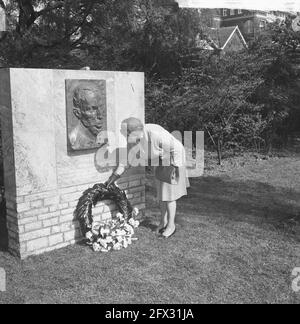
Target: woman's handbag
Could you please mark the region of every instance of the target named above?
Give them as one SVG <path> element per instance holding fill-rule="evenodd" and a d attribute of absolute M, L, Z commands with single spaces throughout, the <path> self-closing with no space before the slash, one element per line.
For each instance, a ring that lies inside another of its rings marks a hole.
<path fill-rule="evenodd" d="M 179 176 L 179 168 L 174 166 L 157 166 L 155 172 L 155 177 L 160 181 L 171 184 L 172 185 L 176 185 L 178 184 Z"/>
<path fill-rule="evenodd" d="M 159 159 L 159 166 L 156 167 L 155 172 L 155 176 L 159 181 L 173 185 L 177 185 L 179 181 L 179 168 L 171 164 L 173 163 L 170 160 L 170 165 L 165 166 L 161 165 L 163 164 L 163 154 L 162 154 Z M 160 142 L 160 147 L 162 150 L 162 145 Z M 172 160 L 172 155 L 171 158 Z"/>

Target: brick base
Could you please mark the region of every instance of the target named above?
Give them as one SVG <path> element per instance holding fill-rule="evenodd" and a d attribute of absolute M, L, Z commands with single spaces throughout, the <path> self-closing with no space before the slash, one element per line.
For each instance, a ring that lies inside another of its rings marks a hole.
<path fill-rule="evenodd" d="M 67 187 L 54 191 L 49 191 L 37 194 L 23 196 L 17 197 L 13 197 L 8 194 L 6 195 L 7 207 L 7 224 L 9 235 L 9 251 L 14 255 L 23 259 L 31 255 L 35 255 L 62 248 L 82 240 L 82 235 L 80 231 L 79 224 L 74 215 L 78 200 L 86 189 L 93 187 L 94 183 L 84 185 Z M 142 174 L 121 178 L 118 183 L 120 188 L 124 190 L 133 206 L 139 208 L 142 213 L 145 208 L 145 176 Z M 111 218 L 116 211 L 114 203 L 110 201 L 105 201 L 98 204 L 93 210 L 94 220 L 99 221 Z"/>

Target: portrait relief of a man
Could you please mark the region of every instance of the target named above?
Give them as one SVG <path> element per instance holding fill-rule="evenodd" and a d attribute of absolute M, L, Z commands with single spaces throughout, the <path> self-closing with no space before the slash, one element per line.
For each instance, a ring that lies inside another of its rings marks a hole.
<path fill-rule="evenodd" d="M 102 80 L 66 80 L 67 108 L 68 147 L 72 151 L 85 150 L 97 148 L 100 146 L 97 141 L 97 137 L 100 132 L 107 130 L 107 118 L 106 95 L 106 81 Z"/>

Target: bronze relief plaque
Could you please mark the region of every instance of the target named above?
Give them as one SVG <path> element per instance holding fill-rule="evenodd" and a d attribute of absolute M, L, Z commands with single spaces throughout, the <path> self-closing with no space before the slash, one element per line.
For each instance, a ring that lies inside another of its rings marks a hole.
<path fill-rule="evenodd" d="M 66 97 L 67 119 L 68 152 L 95 149 L 101 146 L 97 141 L 98 134 L 102 131 L 107 131 L 107 119 L 106 80 L 66 80 Z"/>

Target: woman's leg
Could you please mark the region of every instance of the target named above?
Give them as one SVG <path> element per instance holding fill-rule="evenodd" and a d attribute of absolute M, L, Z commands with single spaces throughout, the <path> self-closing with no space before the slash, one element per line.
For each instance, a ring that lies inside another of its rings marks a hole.
<path fill-rule="evenodd" d="M 163 236 L 167 237 L 173 234 L 176 228 L 175 222 L 177 205 L 177 201 L 173 201 L 171 202 L 166 202 L 168 218 L 168 224 L 166 229 L 163 234 Z"/>
<path fill-rule="evenodd" d="M 168 222 L 168 216 L 167 203 L 162 201 L 160 202 L 161 214 L 161 220 L 159 225 L 157 229 L 157 233 L 161 230 L 167 226 Z"/>

